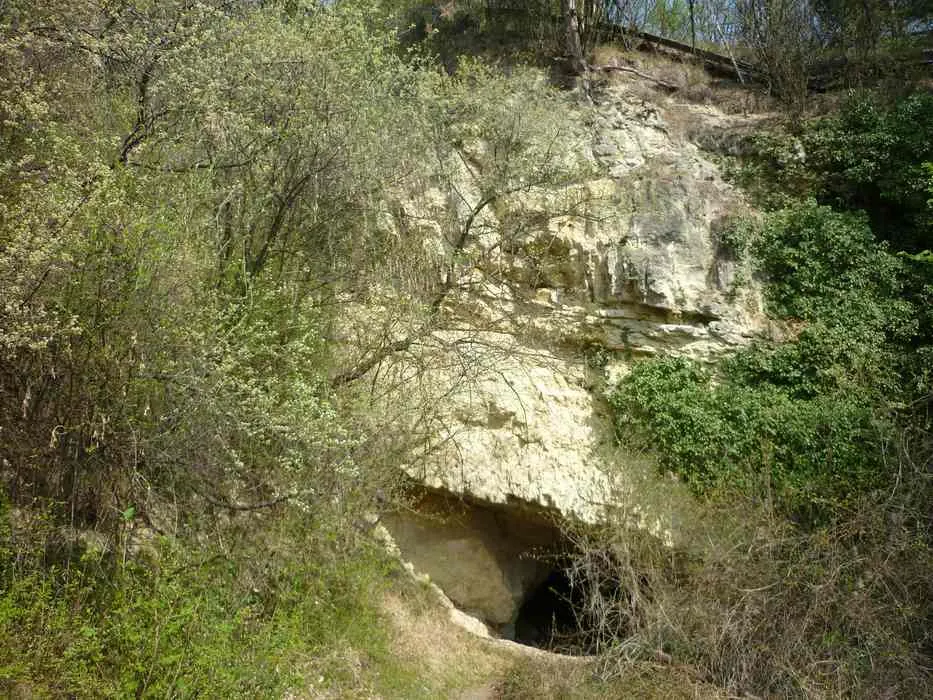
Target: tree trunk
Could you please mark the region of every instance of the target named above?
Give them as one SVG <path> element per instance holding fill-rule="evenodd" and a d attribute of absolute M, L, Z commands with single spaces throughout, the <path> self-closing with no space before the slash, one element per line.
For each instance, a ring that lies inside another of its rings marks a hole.
<path fill-rule="evenodd" d="M 564 26 L 564 47 L 565 53 L 569 58 L 572 71 L 579 75 L 584 75 L 586 71 L 586 63 L 583 52 L 579 29 L 579 23 L 577 9 L 577 0 L 561 0 L 561 9 Z"/>
<path fill-rule="evenodd" d="M 689 0 L 689 10 L 691 30 L 691 46 L 694 52 L 696 52 L 696 36 L 695 13 L 695 0 Z"/>

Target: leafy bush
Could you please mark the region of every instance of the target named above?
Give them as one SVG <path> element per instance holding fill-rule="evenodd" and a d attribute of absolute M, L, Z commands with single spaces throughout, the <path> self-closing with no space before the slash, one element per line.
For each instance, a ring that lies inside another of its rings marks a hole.
<path fill-rule="evenodd" d="M 897 248 L 917 250 L 930 247 L 933 241 L 928 200 L 929 177 L 924 164 L 933 160 L 933 95 L 921 91 L 887 106 L 871 95 L 855 94 L 837 116 L 818 122 L 806 140 L 809 168 L 820 175 L 823 182 L 823 197 L 838 207 L 868 212 L 875 230 L 881 239 L 888 240 Z"/>
<path fill-rule="evenodd" d="M 326 657 L 346 644 L 388 673 L 386 628 L 375 603 L 377 591 L 385 585 L 389 562 L 377 552 L 350 546 L 345 537 L 336 537 L 330 546 L 327 533 L 302 525 L 297 515 L 269 519 L 240 533 L 237 552 L 226 552 L 218 547 L 189 548 L 165 538 L 156 543 L 149 563 L 131 559 L 123 563 L 120 554 L 90 546 L 79 546 L 83 556 L 51 565 L 45 551 L 52 541 L 39 536 L 35 527 L 13 539 L 11 528 L 24 513 L 0 512 L 0 638 L 0 690 L 55 697 L 270 697 L 307 682 L 309 668 L 326 683 L 341 683 L 348 669 Z M 274 538 L 261 563 L 253 560 L 259 538 Z M 278 528 L 287 529 L 289 541 L 276 534 Z"/>
<path fill-rule="evenodd" d="M 800 517 L 819 516 L 818 503 L 839 503 L 879 482 L 884 470 L 881 448 L 888 426 L 876 416 L 870 403 L 857 393 L 823 392 L 813 396 L 798 396 L 775 384 L 734 382 L 725 377 L 716 383 L 709 371 L 692 361 L 675 357 L 638 364 L 610 396 L 623 442 L 640 435 L 659 452 L 661 466 L 680 475 L 699 493 L 738 491 L 772 500 Z"/>
<path fill-rule="evenodd" d="M 694 362 L 682 359 L 658 359 L 638 364 L 611 395 L 623 441 L 633 432 L 643 434 L 659 451 L 662 466 L 683 476 L 697 491 L 732 490 L 775 499 L 798 516 L 819 518 L 852 498 L 885 482 L 889 475 L 882 456 L 895 428 L 890 409 L 915 394 L 918 357 L 914 350 L 919 308 L 901 297 L 908 271 L 903 259 L 875 241 L 865 217 L 805 202 L 767 215 L 752 239 L 751 252 L 765 283 L 770 312 L 790 319 L 799 326 L 794 340 L 781 344 L 758 343 L 722 363 L 718 376 Z"/>
<path fill-rule="evenodd" d="M 774 314 L 811 321 L 819 319 L 830 321 L 844 315 L 844 323 L 858 322 L 858 317 L 867 317 L 867 323 L 878 325 L 880 319 L 889 319 L 891 323 L 908 311 L 898 299 L 902 286 L 900 277 L 903 266 L 897 257 L 888 253 L 886 246 L 877 243 L 863 214 L 839 213 L 811 202 L 805 202 L 779 211 L 767 217 L 754 246 L 753 254 L 767 281 L 767 296 Z"/>
<path fill-rule="evenodd" d="M 349 645 L 363 654 L 385 654 L 372 588 L 386 573 L 383 561 L 353 546 L 346 534 L 369 494 L 395 479 L 378 456 L 367 460 L 337 409 L 329 382 L 335 295 L 351 282 L 366 288 L 367 250 L 381 265 L 393 242 L 375 227 L 377 186 L 390 186 L 412 120 L 405 117 L 415 68 L 398 57 L 390 33 L 372 34 L 354 8 L 316 8 L 289 20 L 281 4 L 249 8 L 220 3 L 164 3 L 118 8 L 15 1 L 0 12 L 0 483 L 16 507 L 0 512 L 0 692 L 57 697 L 267 697 L 282 693 L 310 668 L 330 677 L 323 660 Z M 171 534 L 148 563 L 130 547 L 130 531 L 147 526 Z M 75 543 L 82 537 L 102 542 L 93 552 Z"/>
<path fill-rule="evenodd" d="M 806 122 L 799 134 L 779 133 L 762 134 L 754 138 L 752 153 L 734 173 L 737 181 L 750 190 L 759 202 L 770 209 L 779 209 L 805 197 L 815 197 L 821 203 L 843 211 L 863 211 L 868 217 L 875 235 L 891 244 L 894 249 L 916 252 L 933 247 L 933 220 L 929 201 L 930 177 L 928 165 L 933 158 L 933 96 L 924 91 L 889 101 L 874 93 L 852 93 L 838 114 Z"/>
<path fill-rule="evenodd" d="M 767 131 L 753 134 L 748 141 L 746 156 L 736 160 L 728 160 L 725 164 L 725 174 L 748 192 L 759 207 L 771 211 L 780 209 L 820 191 L 821 185 L 819 175 L 808 168 L 807 154 L 801 137 L 784 131 Z"/>
<path fill-rule="evenodd" d="M 745 217 L 734 217 L 721 222 L 720 226 L 712 231 L 713 241 L 717 247 L 717 252 L 738 261 L 746 260 L 751 250 L 752 245 L 758 232 L 755 222 Z"/>
<path fill-rule="evenodd" d="M 61 502 L 69 524 L 115 530 L 125 504 L 172 492 L 172 499 L 248 504 L 291 495 L 309 507 L 339 499 L 348 511 L 362 479 L 352 437 L 338 415 L 328 381 L 337 299 L 369 290 L 374 276 L 385 282 L 385 259 L 411 243 L 377 225 L 381 195 L 413 173 L 419 129 L 417 87 L 438 77 L 415 59 L 403 60 L 392 32 L 372 27 L 359 7 L 326 8 L 276 3 L 264 8 L 175 2 L 109 11 L 84 2 L 75 7 L 15 1 L 0 16 L 0 312 L 0 422 L 5 427 L 0 479 L 22 503 L 36 497 Z M 373 468 L 366 481 L 374 489 L 382 479 Z M 421 279 L 414 269 L 392 281 Z M 97 36 L 91 48 L 77 36 Z M 91 58 L 120 54 L 119 62 Z M 108 27 L 98 38 L 97 21 Z"/>

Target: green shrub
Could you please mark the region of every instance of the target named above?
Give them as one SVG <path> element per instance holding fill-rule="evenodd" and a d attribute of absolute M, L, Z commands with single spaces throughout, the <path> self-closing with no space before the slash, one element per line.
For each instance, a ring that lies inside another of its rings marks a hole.
<path fill-rule="evenodd" d="M 928 164 L 933 160 L 933 94 L 919 92 L 886 102 L 881 95 L 865 92 L 851 94 L 837 114 L 805 123 L 797 135 L 781 132 L 758 135 L 752 141 L 752 155 L 733 170 L 733 175 L 766 209 L 782 209 L 795 200 L 811 197 L 840 211 L 864 211 L 880 241 L 888 241 L 895 250 L 921 251 L 933 247 L 933 218 L 929 202 L 930 177 Z"/>
<path fill-rule="evenodd" d="M 692 360 L 669 358 L 639 363 L 610 396 L 622 442 L 640 437 L 658 450 L 661 466 L 680 475 L 699 493 L 736 490 L 771 500 L 800 517 L 817 516 L 820 503 L 839 503 L 880 482 L 885 474 L 881 448 L 889 426 L 877 416 L 870 402 L 856 392 L 833 391 L 807 396 L 796 395 L 780 386 L 763 382 L 747 384 L 724 377 L 715 382 L 710 372 Z"/>
<path fill-rule="evenodd" d="M 931 246 L 933 234 L 930 224 L 928 201 L 929 176 L 924 164 L 933 159 L 933 95 L 920 92 L 887 105 L 871 94 L 854 94 L 837 116 L 819 121 L 807 137 L 808 167 L 822 177 L 825 201 L 846 209 L 866 211 L 872 220 L 873 227 L 881 239 L 891 241 L 896 248 L 918 250 Z"/>
<path fill-rule="evenodd" d="M 388 672 L 393 669 L 383 620 L 377 606 L 378 591 L 386 585 L 389 562 L 376 551 L 349 547 L 343 537 L 328 546 L 326 533 L 307 529 L 293 516 L 270 528 L 251 524 L 248 536 L 238 538 L 236 553 L 212 547 L 190 548 L 165 538 L 157 543 L 157 553 L 149 564 L 86 547 L 82 556 L 51 566 L 40 551 L 29 552 L 23 540 L 12 540 L 9 513 L 1 513 L 4 545 L 0 559 L 0 690 L 30 692 L 38 696 L 114 698 L 133 697 L 273 697 L 306 682 L 311 670 L 329 683 L 343 683 L 347 668 L 326 658 L 346 645 Z M 272 538 L 273 548 L 260 549 L 257 537 Z M 276 528 L 285 528 L 291 540 L 277 540 Z M 50 541 L 34 540 L 33 545 L 44 551 Z"/>
<path fill-rule="evenodd" d="M 716 376 L 697 363 L 682 359 L 653 360 L 637 365 L 611 395 L 620 430 L 644 434 L 658 448 L 662 466 L 683 476 L 699 493 L 723 489 L 772 498 L 798 515 L 811 518 L 885 482 L 884 448 L 894 429 L 890 409 L 915 393 L 918 358 L 913 349 L 918 325 L 918 307 L 901 298 L 907 272 L 906 262 L 875 241 L 865 217 L 806 202 L 767 215 L 752 238 L 751 253 L 765 281 L 765 294 L 771 314 L 790 319 L 797 325 L 796 337 L 782 344 L 757 343 L 722 363 Z"/>
<path fill-rule="evenodd" d="M 855 315 L 867 313 L 887 317 L 894 309 L 902 285 L 899 276 L 903 266 L 897 257 L 888 253 L 886 247 L 876 242 L 866 218 L 861 214 L 839 213 L 810 201 L 781 210 L 767 217 L 754 247 L 753 254 L 767 281 L 766 294 L 771 303 L 771 311 L 780 316 L 795 317 L 810 321 L 820 318 L 828 320 L 843 314 Z"/>
<path fill-rule="evenodd" d="M 721 224 L 718 228 L 712 231 L 713 241 L 717 247 L 717 252 L 738 261 L 743 261 L 747 259 L 758 232 L 758 228 L 753 220 L 746 217 L 729 218 Z"/>

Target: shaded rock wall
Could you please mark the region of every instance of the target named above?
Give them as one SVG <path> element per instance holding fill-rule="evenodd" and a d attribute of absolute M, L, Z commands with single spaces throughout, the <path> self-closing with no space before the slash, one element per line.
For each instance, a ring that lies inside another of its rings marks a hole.
<path fill-rule="evenodd" d="M 491 506 L 425 491 L 414 504 L 414 509 L 385 515 L 383 521 L 401 551 L 419 571 L 428 572 L 431 578 L 458 607 L 496 627 L 510 637 L 518 610 L 526 595 L 543 581 L 554 566 L 547 560 L 562 547 L 562 537 L 553 520 L 542 512 L 520 507 Z"/>

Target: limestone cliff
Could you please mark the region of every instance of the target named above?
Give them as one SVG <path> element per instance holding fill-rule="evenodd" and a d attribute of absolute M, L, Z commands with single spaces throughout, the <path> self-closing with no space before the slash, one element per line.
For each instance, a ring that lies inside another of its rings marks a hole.
<path fill-rule="evenodd" d="M 440 407 L 450 445 L 412 475 L 433 487 L 495 503 L 516 499 L 587 519 L 596 519 L 609 494 L 599 457 L 612 436 L 599 409 L 600 378 L 594 374 L 594 363 L 609 381 L 639 356 L 663 353 L 711 359 L 744 343 L 767 328 L 754 285 L 735 283 L 747 271 L 717 244 L 718 231 L 746 207 L 737 191 L 723 180 L 711 156 L 693 142 L 738 119 L 719 115 L 708 107 L 648 102 L 623 84 L 607 87 L 596 106 L 591 145 L 583 156 L 595 163 L 599 177 L 574 187 L 581 205 L 567 215 L 542 217 L 543 225 L 508 240 L 483 243 L 492 251 L 486 264 L 499 273 L 480 280 L 457 311 L 474 329 L 470 377 L 452 375 L 440 360 L 428 371 L 432 382 L 451 385 Z M 524 216 L 554 207 L 547 196 L 511 198 L 483 216 L 507 219 L 520 207 Z"/>
<path fill-rule="evenodd" d="M 446 341 L 419 375 L 419 382 L 441 388 L 435 414 L 437 439 L 430 453 L 408 467 L 411 476 L 436 492 L 460 496 L 475 504 L 521 504 L 586 521 L 598 521 L 620 485 L 625 486 L 625 464 L 606 464 L 613 437 L 600 392 L 641 355 L 678 354 L 711 361 L 767 330 L 758 295 L 746 272 L 716 240 L 731 217 L 747 209 L 739 193 L 723 179 L 711 155 L 696 144 L 722 141 L 718 131 L 740 125 L 741 118 L 724 116 L 707 107 L 646 98 L 622 83 L 605 87 L 592 113 L 591 138 L 582 156 L 592 164 L 596 177 L 568 188 L 578 204 L 564 215 L 546 215 L 565 192 L 513 197 L 482 213 L 491 232 L 519 211 L 526 221 L 539 211 L 541 224 L 506 240 L 482 240 L 484 266 L 473 270 L 471 293 L 452 302 L 450 312 L 462 320 L 461 330 L 447 332 Z M 391 521 L 405 555 L 442 582 L 452 599 L 495 623 L 509 625 L 524 594 L 542 575 L 534 565 L 515 566 L 523 544 L 493 545 L 490 526 L 472 530 L 464 525 L 431 526 L 404 516 Z M 475 579 L 484 585 L 467 586 L 451 561 L 475 560 Z M 441 191 L 405 205 L 414 208 L 445 200 Z M 490 515 L 468 517 L 488 525 Z M 457 361 L 465 351 L 471 356 L 469 364 Z"/>

